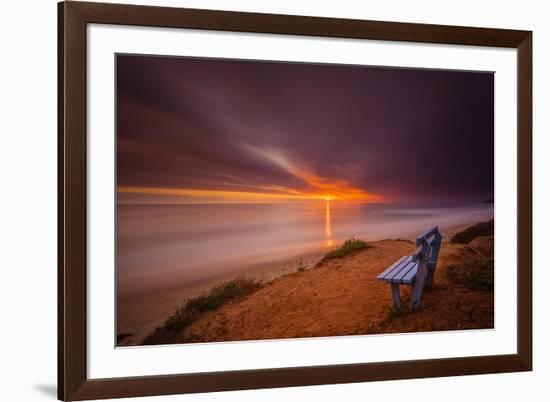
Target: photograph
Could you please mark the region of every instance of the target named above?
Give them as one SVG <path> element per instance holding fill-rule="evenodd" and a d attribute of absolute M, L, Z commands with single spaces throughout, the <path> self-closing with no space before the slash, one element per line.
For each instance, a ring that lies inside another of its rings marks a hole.
<path fill-rule="evenodd" d="M 116 67 L 116 346 L 171 344 L 361 335 L 494 328 L 493 293 L 494 75 L 490 72 L 372 67 L 367 66 L 117 54 Z"/>

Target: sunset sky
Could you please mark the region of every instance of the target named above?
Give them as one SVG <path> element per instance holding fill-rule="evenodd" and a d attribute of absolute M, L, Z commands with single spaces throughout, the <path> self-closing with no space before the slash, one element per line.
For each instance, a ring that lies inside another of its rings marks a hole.
<path fill-rule="evenodd" d="M 460 72 L 225 60 L 132 56 L 118 55 L 117 60 L 117 190 L 119 203 L 282 202 L 325 199 L 364 202 L 455 204 L 483 201 L 493 197 L 493 74 Z"/>

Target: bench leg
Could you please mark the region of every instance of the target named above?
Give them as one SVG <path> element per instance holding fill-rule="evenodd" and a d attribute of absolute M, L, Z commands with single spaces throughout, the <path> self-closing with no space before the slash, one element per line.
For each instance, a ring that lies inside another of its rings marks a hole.
<path fill-rule="evenodd" d="M 396 309 L 400 309 L 400 295 L 399 284 L 395 283 L 391 283 L 392 297 L 393 303 Z"/>
<path fill-rule="evenodd" d="M 411 311 L 414 311 L 419 307 L 422 294 L 424 286 L 424 278 L 421 276 L 417 276 L 417 277 L 412 287 L 411 292 Z"/>
<path fill-rule="evenodd" d="M 428 269 L 428 271 L 425 284 L 426 287 L 431 288 L 433 285 L 434 276 L 435 272 L 435 269 Z"/>
<path fill-rule="evenodd" d="M 430 289 L 433 285 L 434 276 L 437 262 L 441 245 L 441 236 L 438 231 L 435 235 L 435 239 L 429 259 L 428 265 L 428 269 L 425 286 L 429 287 Z"/>

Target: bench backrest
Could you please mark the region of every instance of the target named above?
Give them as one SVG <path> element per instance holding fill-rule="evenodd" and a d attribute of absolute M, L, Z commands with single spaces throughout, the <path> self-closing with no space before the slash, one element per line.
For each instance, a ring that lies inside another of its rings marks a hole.
<path fill-rule="evenodd" d="M 438 226 L 434 226 L 421 234 L 417 237 L 416 242 L 417 249 L 413 255 L 413 261 L 419 261 L 418 275 L 427 276 L 425 285 L 432 286 L 434 274 L 441 245 L 442 236 L 440 234 Z"/>

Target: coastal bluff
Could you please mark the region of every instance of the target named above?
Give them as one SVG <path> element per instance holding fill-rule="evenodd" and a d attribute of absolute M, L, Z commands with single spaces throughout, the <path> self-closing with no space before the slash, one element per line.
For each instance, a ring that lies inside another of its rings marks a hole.
<path fill-rule="evenodd" d="M 165 344 L 337 336 L 493 328 L 494 320 L 492 283 L 493 279 L 493 236 L 482 232 L 465 243 L 453 242 L 447 236 L 442 244 L 433 288 L 425 291 L 420 309 L 414 313 L 404 308 L 398 311 L 392 308 L 391 294 L 386 284 L 376 281 L 376 276 L 399 257 L 411 254 L 416 249 L 413 241 L 398 239 L 369 242 L 367 247 L 353 251 L 341 257 L 323 259 L 312 268 L 285 275 L 262 284 L 248 293 L 201 315 L 189 325 L 177 330 L 170 330 L 165 326 L 158 328 L 144 340 L 146 344 Z M 402 297 L 405 305 L 410 298 L 410 291 L 404 290 Z"/>

